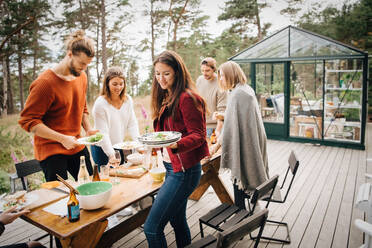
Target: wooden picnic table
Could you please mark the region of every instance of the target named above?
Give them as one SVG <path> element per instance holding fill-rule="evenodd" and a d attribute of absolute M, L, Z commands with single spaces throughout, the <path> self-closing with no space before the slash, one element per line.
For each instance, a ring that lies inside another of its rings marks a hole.
<path fill-rule="evenodd" d="M 61 217 L 43 210 L 46 205 L 34 209 L 28 214 L 21 217 L 24 220 L 42 229 L 60 239 L 62 247 L 109 247 L 118 240 L 143 224 L 150 210 L 151 206 L 144 208 L 112 228 L 106 230 L 108 223 L 107 218 L 113 215 L 123 209 L 158 191 L 162 183 L 154 183 L 150 175 L 147 173 L 138 179 L 126 178 L 120 178 L 121 183 L 113 186 L 112 196 L 110 200 L 103 208 L 95 210 L 80 210 L 80 220 L 72 223 L 68 221 L 67 217 Z"/>
<path fill-rule="evenodd" d="M 58 216 L 43 210 L 43 208 L 53 203 L 50 203 L 36 208 L 28 214 L 21 217 L 24 220 L 44 230 L 50 234 L 60 239 L 62 247 L 109 247 L 124 236 L 142 225 L 145 221 L 150 210 L 151 206 L 144 208 L 117 225 L 107 230 L 108 218 L 121 210 L 157 192 L 163 183 L 154 183 L 150 175 L 148 173 L 137 179 L 120 177 L 121 183 L 118 185 L 114 185 L 110 201 L 102 209 L 92 210 L 81 210 L 80 215 L 80 220 L 72 223 L 65 217 Z M 216 155 L 209 160 L 202 161 L 202 166 L 203 174 L 199 185 L 190 197 L 193 200 L 199 200 L 209 186 L 212 186 L 221 202 L 233 203 L 232 199 L 219 177 L 220 155 Z"/>
<path fill-rule="evenodd" d="M 232 198 L 226 188 L 219 175 L 220 162 L 221 158 L 221 154 L 219 153 L 208 160 L 202 160 L 201 165 L 202 163 L 202 168 L 203 174 L 200 181 L 199 185 L 194 191 L 189 198 L 192 200 L 199 200 L 202 196 L 207 190 L 211 185 L 222 204 L 223 203 L 233 204 Z"/>

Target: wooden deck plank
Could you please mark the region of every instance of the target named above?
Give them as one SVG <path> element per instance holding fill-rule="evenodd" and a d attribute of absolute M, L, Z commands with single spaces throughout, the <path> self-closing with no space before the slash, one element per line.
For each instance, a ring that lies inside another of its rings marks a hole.
<path fill-rule="evenodd" d="M 355 218 L 364 218 L 363 212 L 355 208 L 355 196 L 359 187 L 365 181 L 364 172 L 372 173 L 372 160 L 367 163 L 366 158 L 372 158 L 372 125 L 368 124 L 366 139 L 366 151 L 353 150 L 343 148 L 319 146 L 309 144 L 272 140 L 268 140 L 268 150 L 270 175 L 279 174 L 279 182 L 282 180 L 287 166 L 287 162 L 290 151 L 294 150 L 300 159 L 300 167 L 290 193 L 285 204 L 271 204 L 269 208 L 269 218 L 288 222 L 291 229 L 292 245 L 285 245 L 261 242 L 259 247 L 359 247 L 362 243 L 363 234 L 354 225 Z M 190 200 L 188 204 L 187 214 L 192 240 L 200 240 L 200 232 L 198 218 L 220 203 L 214 192 L 209 190 L 199 201 L 195 202 Z M 26 242 L 30 238 L 35 238 L 42 235 L 43 231 L 21 220 L 16 220 L 15 222 L 7 226 L 5 232 L 0 238 L 0 246 L 16 242 Z M 115 243 L 113 247 L 131 248 L 136 247 L 148 247 L 144 233 L 141 229 L 136 229 Z M 174 233 L 169 223 L 164 230 L 169 247 L 176 247 Z M 285 232 L 280 228 L 266 226 L 265 235 L 285 236 Z M 248 236 L 234 245 L 235 248 L 246 247 L 252 247 L 253 243 Z M 221 176 L 229 190 L 232 194 L 232 186 L 228 172 L 223 172 Z M 210 228 L 205 228 L 205 234 L 215 234 L 214 230 Z M 43 244 L 49 248 L 49 237 L 42 239 Z"/>
<path fill-rule="evenodd" d="M 340 156 L 340 149 L 332 149 L 335 154 L 334 160 L 329 163 L 328 164 L 329 169 L 328 173 L 323 173 L 326 175 L 326 179 L 323 184 L 319 194 L 315 208 L 312 213 L 311 219 L 310 219 L 305 232 L 300 243 L 301 247 L 315 247 L 315 245 L 321 226 L 323 222 L 323 217 L 327 209 L 329 202 L 330 197 L 336 180 L 339 167 L 338 165 L 339 163 L 336 158 Z M 293 234 L 292 236 L 296 241 L 296 236 L 295 238 Z"/>
<path fill-rule="evenodd" d="M 337 220 L 337 224 L 334 238 L 332 246 L 336 247 L 348 247 L 349 234 L 350 230 L 352 213 L 354 202 L 355 185 L 357 173 L 358 165 L 358 152 L 353 149 L 352 154 L 349 163 L 349 169 L 343 191 L 343 196 L 340 209 L 339 215 Z"/>
<path fill-rule="evenodd" d="M 351 155 L 351 150 L 346 150 L 345 148 L 345 152 L 342 160 L 340 164 L 341 168 L 339 171 L 337 178 L 336 183 L 333 189 L 332 195 L 330 199 L 328 208 L 326 213 L 318 240 L 316 245 L 319 247 L 331 247 L 333 242 L 335 232 L 337 224 L 337 220 L 339 215 L 343 193 L 345 183 L 346 183 L 347 176 L 349 169 L 349 163 Z"/>
<path fill-rule="evenodd" d="M 303 207 L 302 208 L 296 221 L 291 228 L 291 241 L 292 239 L 291 247 L 299 247 L 300 244 L 305 233 L 309 235 L 309 234 L 318 230 L 314 228 L 308 228 L 308 224 L 313 217 L 314 219 L 318 218 L 314 212 L 316 208 L 319 203 L 319 199 L 321 195 L 321 192 L 325 184 L 327 183 L 329 175 L 334 167 L 333 161 L 337 155 L 338 149 L 331 149 L 330 152 L 328 148 L 324 154 L 326 157 L 324 161 L 321 161 L 320 170 L 317 176 L 315 171 L 313 176 L 316 176 L 316 179 L 309 195 L 308 195 Z M 305 242 L 305 246 L 310 247 L 315 247 L 311 243 L 315 244 L 314 240 L 308 240 L 308 242 Z"/>
<path fill-rule="evenodd" d="M 304 148 L 301 152 L 297 152 L 297 154 L 300 164 L 298 171 L 289 195 L 286 202 L 282 204 L 274 204 L 270 205 L 269 210 L 269 219 L 270 219 L 288 222 L 290 226 L 289 227 L 290 229 L 296 218 L 296 216 L 291 220 L 287 213 L 293 213 L 290 211 L 296 211 L 293 209 L 298 209 L 297 205 L 300 206 L 298 200 L 302 194 L 305 195 L 303 182 L 306 182 L 307 178 L 311 175 L 315 165 L 317 165 L 316 161 L 319 159 L 324 150 L 314 146 L 306 146 L 304 143 L 303 148 Z M 279 238 L 285 239 L 286 233 L 282 232 L 275 226 L 268 225 L 265 227 L 264 234 L 266 236 L 270 236 L 274 235 Z M 267 244 L 263 243 L 259 247 L 269 247 L 278 246 L 275 244 Z M 274 206 L 276 209 L 272 210 Z"/>
<path fill-rule="evenodd" d="M 356 219 L 364 219 L 364 213 L 359 209 L 355 207 L 356 196 L 358 192 L 360 185 L 364 183 L 365 181 L 365 177 L 364 177 L 366 170 L 366 161 L 365 152 L 363 151 L 356 151 L 360 154 L 358 154 L 359 160 L 357 161 L 358 165 L 358 174 L 356 180 L 356 184 L 354 193 L 353 198 L 353 203 L 352 220 L 350 224 L 350 231 L 349 238 L 348 247 L 359 247 L 360 245 L 360 241 L 363 240 L 363 235 L 361 231 L 354 225 Z"/>
<path fill-rule="evenodd" d="M 299 235 L 293 227 L 298 219 L 302 209 L 315 184 L 316 180 L 319 176 L 323 164 L 320 162 L 325 160 L 328 154 L 329 148 L 321 149 L 320 147 L 316 147 L 315 151 L 310 154 L 313 154 L 310 159 L 305 166 L 302 167 L 303 172 L 296 178 L 302 182 L 302 185 L 298 184 L 299 189 L 297 189 L 296 193 L 296 197 L 294 201 L 282 204 L 287 209 L 282 216 L 284 222 L 287 222 L 291 231 L 292 236 Z M 279 238 L 284 239 L 286 236 L 287 229 L 283 228 L 279 228 L 275 231 L 274 235 Z M 280 245 L 274 243 L 270 243 L 267 247 L 279 247 Z M 291 244 L 290 247 L 296 247 Z M 299 166 L 299 173 L 301 169 Z M 301 164 L 301 158 L 300 161 Z"/>

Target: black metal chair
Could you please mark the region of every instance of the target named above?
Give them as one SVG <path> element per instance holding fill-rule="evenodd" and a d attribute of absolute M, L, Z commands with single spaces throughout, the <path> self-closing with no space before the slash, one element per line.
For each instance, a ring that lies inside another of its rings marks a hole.
<path fill-rule="evenodd" d="M 203 227 L 202 224 L 204 224 L 217 230 L 222 232 L 234 226 L 241 221 L 255 212 L 258 201 L 263 197 L 267 195 L 271 198 L 278 181 L 278 175 L 276 175 L 260 185 L 254 190 L 253 194 L 250 198 L 249 205 L 249 210 L 239 208 L 235 205 L 231 205 L 224 203 L 214 209 L 211 210 L 206 214 L 199 219 L 201 237 L 204 237 Z M 270 202 L 271 201 L 267 201 L 265 208 L 267 208 Z"/>
<path fill-rule="evenodd" d="M 254 246 L 255 248 L 258 247 L 259 242 L 268 216 L 268 209 L 264 209 L 243 220 L 237 224 L 229 228 L 222 232 L 218 232 L 216 237 L 212 235 L 209 235 L 185 247 L 190 248 L 213 247 L 221 248 L 230 247 L 232 244 L 241 239 L 248 234 L 259 228 L 258 234 Z"/>
<path fill-rule="evenodd" d="M 42 171 L 42 169 L 38 160 L 34 159 L 26 161 L 24 161 L 19 163 L 15 163 L 16 173 L 10 174 L 11 186 L 11 192 L 14 193 L 15 191 L 15 180 L 20 179 L 22 183 L 22 186 L 24 190 L 28 190 L 27 180 L 26 177 L 32 174 Z M 52 248 L 53 246 L 53 236 L 49 234 L 47 233 L 35 239 L 35 241 L 38 241 L 48 236 L 49 235 L 50 239 L 50 247 Z"/>
<path fill-rule="evenodd" d="M 16 173 L 10 174 L 11 188 L 11 192 L 14 193 L 15 191 L 15 181 L 20 178 L 24 190 L 28 190 L 27 181 L 26 177 L 37 172 L 42 171 L 42 169 L 38 160 L 32 159 L 33 160 L 24 161 L 19 163 L 15 163 Z"/>
<path fill-rule="evenodd" d="M 299 165 L 299 161 L 294 151 L 291 151 L 290 155 L 288 159 L 288 168 L 286 172 L 285 177 L 280 188 L 280 189 L 275 188 L 274 193 L 271 198 L 269 196 L 262 199 L 262 200 L 267 201 L 278 203 L 285 203 L 286 200 L 292 186 L 293 182 L 298 170 Z M 288 226 L 288 223 L 279 221 L 269 220 L 268 218 L 267 222 L 270 223 L 278 224 L 280 226 L 285 226 L 287 230 L 287 238 L 283 240 L 283 239 L 262 236 L 261 239 L 276 241 L 276 242 L 280 242 L 288 244 L 292 241 L 290 239 L 290 234 Z M 289 171 L 291 172 L 292 176 L 290 181 L 288 185 L 285 190 L 283 190 L 284 186 L 286 185 L 286 181 L 288 177 Z M 282 190 L 286 192 L 283 199 L 282 195 Z"/>

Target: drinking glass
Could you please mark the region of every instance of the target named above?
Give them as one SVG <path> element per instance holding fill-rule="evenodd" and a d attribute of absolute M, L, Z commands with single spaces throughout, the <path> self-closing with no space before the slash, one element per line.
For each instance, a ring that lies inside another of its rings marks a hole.
<path fill-rule="evenodd" d="M 109 165 L 101 165 L 100 168 L 101 172 L 100 173 L 100 177 L 101 181 L 109 181 Z"/>
<path fill-rule="evenodd" d="M 119 167 L 121 160 L 121 156 L 119 151 L 117 150 L 115 150 L 115 159 L 113 165 L 115 169 L 115 175 L 113 179 L 113 184 L 120 184 L 120 180 L 117 176 L 117 170 Z"/>

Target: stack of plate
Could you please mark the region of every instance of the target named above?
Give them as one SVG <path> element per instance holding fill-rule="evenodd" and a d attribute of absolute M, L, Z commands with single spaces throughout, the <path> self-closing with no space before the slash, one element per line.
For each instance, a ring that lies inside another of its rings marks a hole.
<path fill-rule="evenodd" d="M 176 142 L 181 138 L 182 134 L 178 132 L 172 131 L 164 131 L 162 132 L 158 132 L 148 133 L 143 135 L 138 138 L 138 140 L 144 144 L 152 146 L 163 145 L 170 144 Z"/>

